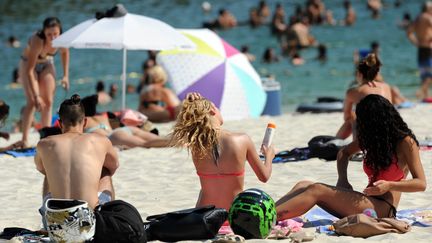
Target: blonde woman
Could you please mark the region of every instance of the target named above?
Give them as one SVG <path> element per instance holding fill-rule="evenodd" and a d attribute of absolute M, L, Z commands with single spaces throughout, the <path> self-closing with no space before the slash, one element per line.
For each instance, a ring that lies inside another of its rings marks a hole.
<path fill-rule="evenodd" d="M 157 65 L 149 69 L 148 74 L 148 78 L 146 86 L 142 90 L 140 94 L 140 98 L 139 111 L 147 116 L 150 121 L 155 122 L 163 122 L 175 120 L 175 117 L 177 113 L 176 109 L 179 105 L 180 101 L 174 92 L 165 86 L 167 79 L 167 74 L 161 66 Z"/>
<path fill-rule="evenodd" d="M 250 137 L 243 133 L 237 133 L 228 131 L 222 128 L 223 120 L 219 110 L 214 104 L 197 93 L 189 93 L 183 103 L 172 133 L 172 145 L 176 147 L 187 147 L 192 155 L 193 162 L 200 180 L 201 189 L 196 206 L 212 205 L 229 210 L 234 197 L 243 190 L 244 183 L 245 161 L 248 161 L 259 180 L 263 182 L 267 182 L 271 175 L 272 169 L 272 160 L 275 155 L 273 146 L 267 147 L 263 146 L 261 149 L 265 157 L 265 161 L 261 161 L 257 152 L 254 144 Z"/>

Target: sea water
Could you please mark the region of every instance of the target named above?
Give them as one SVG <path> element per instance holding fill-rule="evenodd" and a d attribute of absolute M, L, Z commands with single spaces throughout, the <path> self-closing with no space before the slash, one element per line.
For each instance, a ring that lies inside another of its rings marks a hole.
<path fill-rule="evenodd" d="M 311 32 L 319 42 L 327 45 L 328 59 L 324 64 L 316 60 L 317 52 L 315 47 L 300 52 L 306 63 L 301 66 L 292 66 L 287 58 L 282 58 L 280 62 L 272 64 L 265 64 L 260 61 L 266 47 L 272 47 L 279 53 L 279 45 L 275 37 L 271 36 L 269 26 L 263 26 L 253 29 L 246 24 L 229 30 L 221 30 L 217 33 L 239 50 L 242 45 L 249 45 L 251 53 L 257 57 L 253 65 L 261 76 L 273 75 L 281 84 L 283 112 L 293 111 L 299 103 L 312 102 L 319 96 L 330 96 L 343 98 L 346 90 L 353 79 L 353 52 L 357 49 L 368 49 L 371 41 L 378 41 L 381 46 L 381 56 L 383 63 L 382 74 L 388 83 L 398 86 L 404 95 L 411 99 L 415 99 L 415 91 L 419 85 L 419 78 L 416 66 L 416 48 L 410 44 L 404 31 L 396 26 L 406 11 L 414 18 L 419 13 L 422 1 L 404 0 L 399 8 L 394 7 L 395 0 L 386 0 L 381 17 L 375 21 L 366 7 L 366 1 L 352 0 L 353 6 L 357 14 L 357 21 L 352 27 L 323 25 L 311 27 Z M 32 32 L 41 28 L 43 19 L 49 16 L 59 16 L 65 30 L 86 20 L 93 17 L 95 12 L 108 9 L 114 5 L 115 1 L 96 1 L 74 0 L 51 1 L 29 0 L 16 0 L 12 1 L 0 1 L 0 99 L 6 100 L 11 107 L 11 113 L 6 126 L 10 127 L 13 121 L 18 119 L 20 110 L 25 103 L 25 97 L 22 88 L 11 86 L 12 72 L 18 65 L 20 56 Z M 203 22 L 216 18 L 219 8 L 226 8 L 234 14 L 239 22 L 246 22 L 250 8 L 258 5 L 259 0 L 220 0 L 208 1 L 212 6 L 212 10 L 208 13 L 203 12 L 201 8 L 202 0 L 145 0 L 141 1 L 125 0 L 122 2 L 129 12 L 159 19 L 177 28 L 200 28 Z M 121 88 L 120 76 L 122 69 L 122 52 L 114 50 L 86 49 L 71 49 L 70 70 L 71 89 L 67 92 L 57 85 L 54 107 L 54 113 L 63 99 L 77 93 L 83 96 L 93 94 L 97 80 L 104 80 L 107 87 L 114 82 Z M 142 61 L 147 57 L 146 51 L 128 51 L 127 64 L 128 77 L 127 82 L 136 85 L 139 81 Z M 293 15 L 296 4 L 304 6 L 305 0 L 266 0 L 273 14 L 276 2 L 282 2 L 287 16 Z M 332 10 L 334 17 L 337 21 L 343 19 L 345 12 L 342 6 L 343 0 L 326 0 L 326 8 Z M 9 48 L 5 42 L 10 35 L 14 35 L 21 43 L 21 48 Z M 120 91 L 118 97 L 113 103 L 99 108 L 99 110 L 115 110 L 121 107 Z M 127 99 L 127 107 L 138 108 L 138 94 L 128 94 Z M 63 71 L 61 67 L 60 56 L 56 55 L 55 60 L 57 75 L 57 81 L 61 79 Z"/>

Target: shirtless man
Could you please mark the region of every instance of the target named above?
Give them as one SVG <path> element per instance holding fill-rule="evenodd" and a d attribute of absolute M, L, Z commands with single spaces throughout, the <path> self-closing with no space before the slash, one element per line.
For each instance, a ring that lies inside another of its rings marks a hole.
<path fill-rule="evenodd" d="M 38 170 L 45 175 L 44 190 L 44 201 L 49 198 L 74 199 L 87 201 L 89 206 L 94 209 L 98 205 L 114 199 L 114 192 L 111 177 L 119 166 L 117 154 L 112 145 L 109 139 L 104 136 L 94 133 L 84 134 L 83 130 L 86 123 L 83 106 L 78 95 L 74 95 L 69 99 L 65 100 L 61 105 L 59 110 L 60 124 L 63 134 L 51 136 L 40 140 L 37 146 L 37 154 L 35 157 L 35 163 Z M 43 206 L 40 211 L 43 215 L 46 209 Z"/>
<path fill-rule="evenodd" d="M 314 38 L 310 33 L 309 22 L 308 18 L 304 17 L 302 19 L 291 26 L 291 30 L 295 33 L 297 40 L 298 47 L 302 48 L 306 48 L 311 46 L 315 43 L 315 39 Z"/>
<path fill-rule="evenodd" d="M 350 26 L 354 24 L 356 20 L 356 13 L 349 0 L 345 0 L 343 4 L 346 11 L 346 13 L 344 21 L 342 23 L 343 25 Z"/>
<path fill-rule="evenodd" d="M 432 80 L 432 1 L 427 1 L 423 6 L 420 14 L 413 23 L 409 26 L 407 30 L 407 34 L 409 39 L 418 49 L 418 62 L 422 83 L 420 88 L 417 92 L 418 98 L 422 99 L 428 97 L 428 88 Z"/>

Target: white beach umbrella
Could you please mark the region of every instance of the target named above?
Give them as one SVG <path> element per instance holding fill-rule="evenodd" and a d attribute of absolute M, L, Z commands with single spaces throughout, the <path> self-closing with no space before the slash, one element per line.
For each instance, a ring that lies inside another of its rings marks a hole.
<path fill-rule="evenodd" d="M 127 50 L 165 50 L 177 48 L 184 48 L 189 49 L 195 47 L 195 44 L 171 26 L 163 22 L 156 19 L 134 14 L 127 13 L 121 17 L 105 17 L 101 19 L 91 19 L 83 22 L 73 27 L 59 36 L 53 42 L 53 47 L 94 48 L 123 50 L 122 92 L 122 108 L 125 109 L 126 85 L 126 72 Z"/>

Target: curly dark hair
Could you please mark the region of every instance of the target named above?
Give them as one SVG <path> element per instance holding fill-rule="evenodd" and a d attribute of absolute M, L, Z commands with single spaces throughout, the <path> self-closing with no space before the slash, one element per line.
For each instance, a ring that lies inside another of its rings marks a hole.
<path fill-rule="evenodd" d="M 356 106 L 356 122 L 357 136 L 360 148 L 365 155 L 365 162 L 367 166 L 373 169 L 376 173 L 387 168 L 391 165 L 393 157 L 397 156 L 396 150 L 399 143 L 402 140 L 407 136 L 409 136 L 415 141 L 418 147 L 418 142 L 415 136 L 411 130 L 403 120 L 399 113 L 391 103 L 385 98 L 379 95 L 371 94 L 362 99 Z"/>

